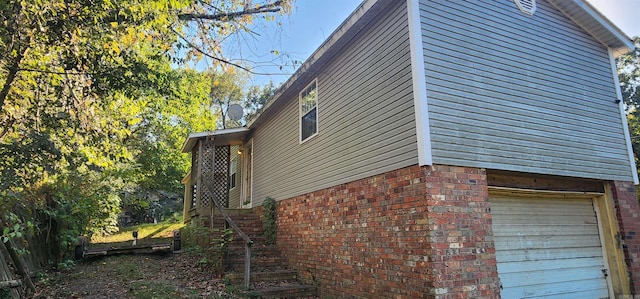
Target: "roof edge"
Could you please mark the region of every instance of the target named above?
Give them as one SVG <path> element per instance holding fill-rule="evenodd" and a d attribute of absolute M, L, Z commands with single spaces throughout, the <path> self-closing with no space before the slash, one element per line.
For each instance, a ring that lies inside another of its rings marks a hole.
<path fill-rule="evenodd" d="M 367 15 L 378 2 L 385 2 L 380 0 L 364 0 L 332 33 L 305 61 L 276 91 L 273 96 L 269 99 L 258 113 L 247 123 L 247 127 L 252 128 L 254 125 L 261 117 L 276 102 L 278 102 L 279 98 L 290 88 L 319 60 L 327 54 L 337 43 L 340 40 L 347 35 L 350 30 L 366 15 Z"/>
<path fill-rule="evenodd" d="M 635 46 L 631 38 L 627 35 L 593 6 L 586 1 L 580 0 L 573 0 L 580 6 L 618 39 L 624 45 L 620 47 L 611 47 L 614 51 L 616 57 L 629 51 L 633 50 Z M 617 54 L 621 49 L 624 53 Z"/>
<path fill-rule="evenodd" d="M 549 0 L 549 2 L 596 39 L 608 48 L 612 49 L 615 56 L 617 57 L 634 49 L 634 45 L 630 37 L 628 36 L 606 17 L 587 1 L 583 0 Z M 587 13 L 594 22 L 595 25 L 588 24 L 588 26 L 584 24 L 568 11 L 564 9 L 562 9 L 568 5 L 574 5 L 574 7 L 578 8 Z M 595 33 L 597 31 L 591 26 L 600 26 L 600 28 L 605 29 L 617 43 L 609 43 L 603 40 L 602 37 Z"/>
<path fill-rule="evenodd" d="M 247 132 L 250 130 L 246 127 L 241 127 L 237 128 L 234 128 L 203 132 L 198 132 L 189 134 L 182 147 L 181 150 L 182 153 L 188 153 L 191 151 L 197 140 L 208 137 L 220 136 L 223 135 L 237 133 Z"/>

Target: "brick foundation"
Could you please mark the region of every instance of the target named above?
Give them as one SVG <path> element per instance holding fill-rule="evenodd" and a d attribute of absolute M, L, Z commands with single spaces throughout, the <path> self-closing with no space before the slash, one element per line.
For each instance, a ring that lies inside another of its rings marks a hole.
<path fill-rule="evenodd" d="M 278 246 L 289 261 L 289 265 L 298 271 L 303 281 L 320 286 L 321 295 L 337 298 L 498 298 L 499 286 L 491 225 L 486 176 L 483 169 L 441 166 L 425 167 L 413 166 L 281 201 L 278 206 Z"/>
<path fill-rule="evenodd" d="M 623 249 L 625 256 L 625 262 L 629 271 L 630 281 L 630 287 L 633 295 L 640 295 L 640 234 L 640 209 L 635 187 L 632 182 L 623 182 L 615 181 L 612 186 L 612 193 L 616 207 L 617 215 L 616 215 L 620 229 L 620 233 L 624 242 Z"/>

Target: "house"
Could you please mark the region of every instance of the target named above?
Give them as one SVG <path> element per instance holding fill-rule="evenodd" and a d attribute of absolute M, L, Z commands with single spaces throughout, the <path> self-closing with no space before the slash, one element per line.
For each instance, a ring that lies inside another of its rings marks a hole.
<path fill-rule="evenodd" d="M 186 179 L 185 220 L 208 224 L 212 199 L 217 198 L 229 208 L 258 208 L 267 196 L 278 200 L 278 245 L 303 281 L 319 286 L 322 297 L 351 298 L 515 298 L 532 297 L 621 298 L 640 294 L 640 212 L 634 186 L 638 180 L 613 59 L 633 47 L 630 39 L 584 0 L 407 0 L 365 0 L 299 69 L 245 128 L 190 134 L 182 150 L 193 155 L 193 169 Z"/>

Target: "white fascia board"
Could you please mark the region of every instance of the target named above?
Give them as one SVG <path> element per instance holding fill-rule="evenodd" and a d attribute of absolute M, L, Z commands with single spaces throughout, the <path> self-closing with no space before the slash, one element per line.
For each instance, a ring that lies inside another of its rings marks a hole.
<path fill-rule="evenodd" d="M 609 56 L 612 74 L 614 81 L 615 88 L 616 92 L 616 98 L 618 102 L 620 114 L 621 119 L 626 141 L 628 156 L 634 183 L 636 185 L 640 184 L 633 151 L 630 133 L 627 121 L 622 94 L 620 89 L 620 85 L 618 77 L 614 49 L 609 48 Z"/>
<path fill-rule="evenodd" d="M 197 140 L 205 137 L 214 136 L 219 136 L 237 133 L 249 132 L 249 129 L 245 127 L 240 127 L 238 128 L 234 128 L 217 130 L 213 131 L 193 133 L 189 134 L 182 147 L 181 152 L 186 153 L 190 152 L 192 148 L 195 144 Z"/>
<path fill-rule="evenodd" d="M 213 135 L 213 132 L 196 132 L 198 133 L 193 133 L 189 134 L 182 147 L 181 152 L 184 153 L 189 153 L 195 144 L 196 140 L 200 138 L 208 136 Z"/>
<path fill-rule="evenodd" d="M 634 45 L 630 38 L 618 28 L 614 25 L 605 17 L 588 3 L 584 1 L 580 0 L 574 0 L 575 3 L 586 12 L 602 26 L 608 30 L 613 36 L 621 42 L 622 46 L 611 50 L 613 50 L 614 58 L 624 54 L 633 49 L 634 49 Z"/>
<path fill-rule="evenodd" d="M 407 0 L 407 4 L 409 23 L 410 45 L 412 76 L 416 128 L 419 166 L 433 165 L 428 104 L 424 54 L 421 25 L 419 0 Z"/>

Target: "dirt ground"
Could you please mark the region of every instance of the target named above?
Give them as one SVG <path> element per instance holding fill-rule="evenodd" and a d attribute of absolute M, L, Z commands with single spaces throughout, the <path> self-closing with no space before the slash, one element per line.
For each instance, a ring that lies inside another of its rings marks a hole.
<path fill-rule="evenodd" d="M 187 249 L 179 253 L 169 253 L 162 255 L 151 255 L 135 254 L 101 257 L 96 257 L 78 262 L 74 268 L 62 271 L 46 273 L 37 283 L 37 292 L 32 298 L 156 298 L 234 298 L 230 294 L 233 290 L 225 286 L 224 281 L 216 277 L 200 255 Z"/>

